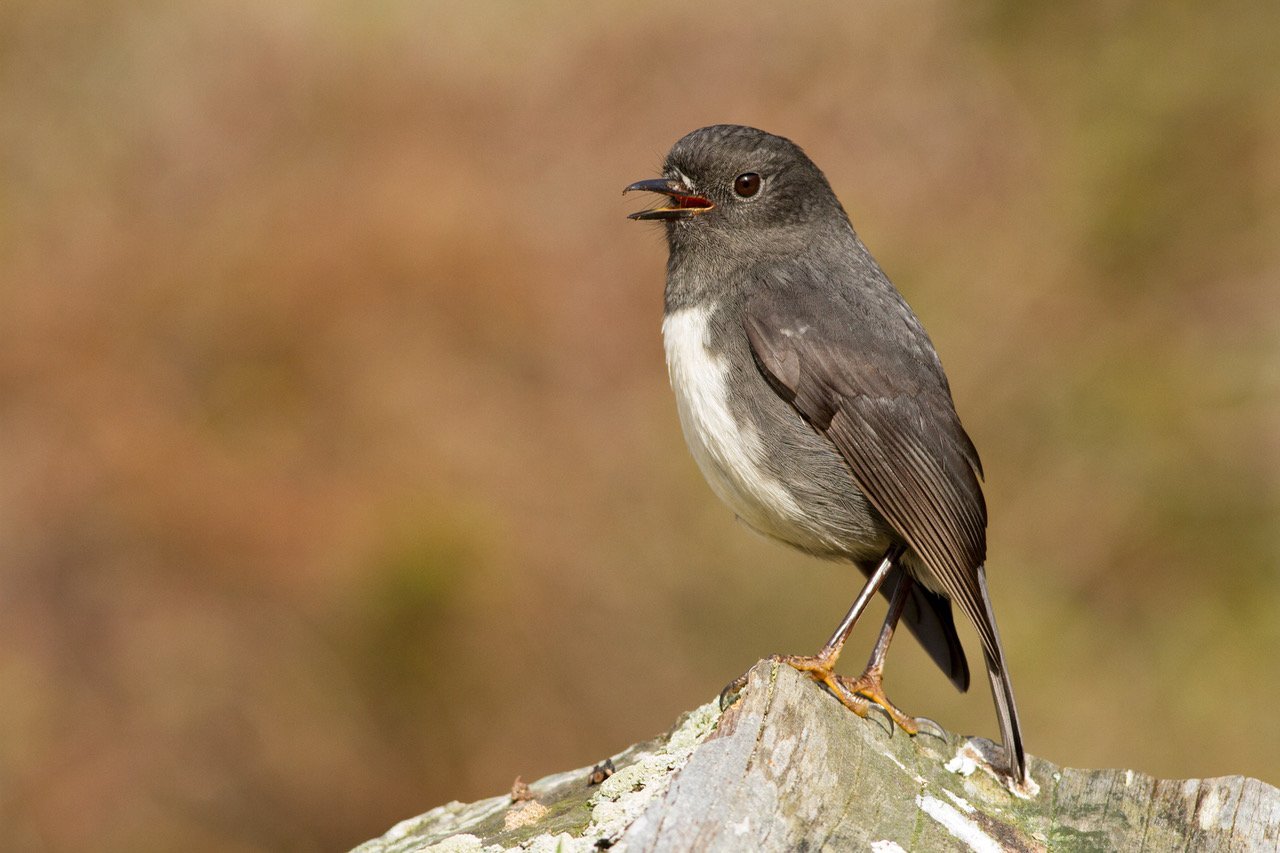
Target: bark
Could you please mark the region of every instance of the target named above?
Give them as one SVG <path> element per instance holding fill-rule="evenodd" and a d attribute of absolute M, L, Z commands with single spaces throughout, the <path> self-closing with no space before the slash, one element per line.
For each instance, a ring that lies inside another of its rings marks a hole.
<path fill-rule="evenodd" d="M 686 714 L 669 733 L 612 757 L 613 775 L 584 768 L 544 778 L 514 793 L 469 804 L 450 803 L 402 823 L 356 849 L 362 853 L 530 850 L 535 851 L 717 851 L 872 850 L 876 851 L 999 850 L 1280 850 L 1280 789 L 1240 776 L 1198 780 L 1159 780 L 1131 770 L 1078 770 L 1031 758 L 1032 790 L 1015 792 L 999 780 L 983 756 L 996 756 L 998 747 L 978 738 L 891 735 L 883 723 L 851 714 L 820 687 L 786 665 L 757 663 L 737 701 L 722 713 L 714 702 Z"/>

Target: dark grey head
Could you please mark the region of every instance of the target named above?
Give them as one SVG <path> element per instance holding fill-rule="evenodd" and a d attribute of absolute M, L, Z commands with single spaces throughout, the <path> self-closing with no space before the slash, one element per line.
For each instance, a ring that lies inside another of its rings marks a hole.
<path fill-rule="evenodd" d="M 665 221 L 672 245 L 703 241 L 745 232 L 755 234 L 758 229 L 779 229 L 812 234 L 813 224 L 848 229 L 848 219 L 821 171 L 796 144 L 787 139 L 754 128 L 736 125 L 714 125 L 693 131 L 675 143 L 664 162 L 663 177 L 632 184 L 623 191 L 643 190 L 659 193 L 671 199 L 666 206 L 633 214 L 630 219 Z"/>

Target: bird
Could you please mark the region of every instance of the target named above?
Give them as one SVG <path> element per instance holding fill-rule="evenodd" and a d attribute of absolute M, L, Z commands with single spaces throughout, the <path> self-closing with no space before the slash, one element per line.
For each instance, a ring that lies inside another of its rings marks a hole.
<path fill-rule="evenodd" d="M 970 669 L 954 623 L 953 604 L 973 623 L 979 637 L 1003 742 L 1004 774 L 1016 785 L 1029 778 L 1021 727 L 985 573 L 987 516 L 978 451 L 961 424 L 939 356 L 919 319 L 862 242 L 824 174 L 797 144 L 783 137 L 742 125 L 720 124 L 696 129 L 675 142 L 658 177 L 634 182 L 623 190 L 661 195 L 661 205 L 631 214 L 630 219 L 663 223 L 668 249 L 661 336 L 685 442 L 712 490 L 741 520 L 761 533 L 815 556 L 853 561 L 867 579 L 851 608 L 817 655 L 774 655 L 822 684 L 844 705 L 864 717 L 877 705 L 903 730 L 914 735 L 933 722 L 902 713 L 883 692 L 883 663 L 899 619 L 960 691 L 968 690 Z M 878 590 L 890 605 L 864 672 L 855 679 L 833 670 L 851 630 Z"/>

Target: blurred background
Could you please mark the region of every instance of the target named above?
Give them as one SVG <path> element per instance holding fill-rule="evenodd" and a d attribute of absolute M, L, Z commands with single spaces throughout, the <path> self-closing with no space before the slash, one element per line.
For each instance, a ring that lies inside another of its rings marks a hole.
<path fill-rule="evenodd" d="M 826 171 L 860 233 L 930 329 L 988 473 L 990 578 L 1032 752 L 1068 766 L 1126 766 L 1167 777 L 1247 774 L 1280 785 L 1280 666 L 1280 69 L 1278 4 L 934 2 L 820 3 L 748 10 L 731 3 L 236 2 L 80 3 L 17 0 L 0 6 L 0 816 L 7 850 L 342 850 L 438 803 L 504 793 L 514 780 L 589 764 L 662 730 L 767 653 L 816 651 L 862 582 L 850 568 L 797 555 L 739 526 L 700 478 L 679 433 L 658 335 L 666 249 L 658 227 L 624 219 L 645 202 L 619 193 L 628 182 L 655 175 L 669 145 L 689 129 L 716 122 L 750 123 L 796 139 Z M 958 731 L 996 735 L 986 687 L 958 695 L 911 642 L 892 653 L 888 690 L 902 706 Z M 879 603 L 851 645 L 845 671 L 858 672 L 883 612 Z"/>

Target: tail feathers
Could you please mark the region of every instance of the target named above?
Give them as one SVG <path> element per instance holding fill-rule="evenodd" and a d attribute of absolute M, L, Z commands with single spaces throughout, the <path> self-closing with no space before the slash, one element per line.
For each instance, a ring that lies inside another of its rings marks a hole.
<path fill-rule="evenodd" d="M 935 662 L 948 676 L 959 691 L 964 692 L 969 688 L 970 674 L 964 651 L 957 633 L 952 613 L 951 602 L 944 597 L 931 592 L 917 583 L 912 588 L 903 617 L 904 623 Z"/>
<path fill-rule="evenodd" d="M 994 649 L 984 649 L 984 655 L 1010 773 L 1016 781 L 1024 781 L 1028 778 L 1026 757 L 1018 714 L 1004 654 L 987 588 L 984 568 L 979 566 L 977 570 L 978 584 L 994 642 Z"/>
<path fill-rule="evenodd" d="M 1016 705 L 1010 682 L 1002 661 L 993 660 L 989 654 L 986 658 L 988 672 L 1000 727 L 1002 739 L 1009 764 L 1010 775 L 1017 781 L 1025 781 L 1027 777 L 1027 763 Z"/>
<path fill-rule="evenodd" d="M 965 654 L 955 627 L 950 599 L 927 590 L 922 584 L 913 583 L 901 620 L 937 665 L 962 693 L 969 688 L 970 674 Z M 886 599 L 891 599 L 905 570 L 896 565 L 880 589 Z M 859 563 L 859 567 L 867 576 L 874 570 L 875 566 Z"/>

